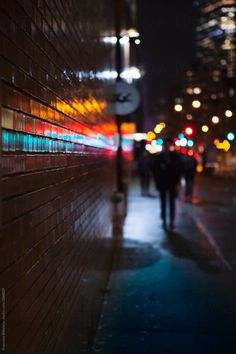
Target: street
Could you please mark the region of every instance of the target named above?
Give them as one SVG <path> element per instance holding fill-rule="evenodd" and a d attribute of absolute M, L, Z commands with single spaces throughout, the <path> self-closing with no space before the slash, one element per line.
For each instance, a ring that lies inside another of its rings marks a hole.
<path fill-rule="evenodd" d="M 112 354 L 124 353 L 135 354 L 163 354 L 167 353 L 196 354 L 204 353 L 213 354 L 236 354 L 235 336 L 236 332 L 236 264 L 235 259 L 236 249 L 235 234 L 236 236 L 235 211 L 233 203 L 234 183 L 220 179 L 199 177 L 197 181 L 193 204 L 184 204 L 181 192 L 178 203 L 178 215 L 174 232 L 164 231 L 161 227 L 159 204 L 158 197 L 141 197 L 137 181 L 130 186 L 128 213 L 125 223 L 123 237 L 120 246 L 120 255 L 114 265 L 107 292 L 99 327 L 94 346 L 93 353 Z M 153 189 L 152 194 L 157 194 Z"/>

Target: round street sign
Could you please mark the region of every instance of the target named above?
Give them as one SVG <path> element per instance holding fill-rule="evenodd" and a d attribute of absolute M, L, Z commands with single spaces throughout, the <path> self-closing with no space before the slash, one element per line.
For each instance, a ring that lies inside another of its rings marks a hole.
<path fill-rule="evenodd" d="M 107 102 L 107 108 L 106 110 L 108 114 L 127 115 L 135 111 L 139 105 L 140 101 L 140 95 L 137 89 L 132 85 L 128 84 L 124 82 L 117 82 L 110 85 L 105 86 L 105 95 Z"/>

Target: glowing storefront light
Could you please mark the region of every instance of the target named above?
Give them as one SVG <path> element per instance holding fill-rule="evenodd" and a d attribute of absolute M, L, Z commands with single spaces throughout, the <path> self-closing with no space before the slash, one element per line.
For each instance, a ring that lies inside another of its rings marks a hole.
<path fill-rule="evenodd" d="M 114 44 L 118 43 L 117 42 L 117 37 L 113 36 L 106 36 L 108 37 L 103 37 L 102 41 L 105 43 Z"/>
<path fill-rule="evenodd" d="M 126 69 L 120 74 L 121 78 L 128 81 L 137 80 L 141 78 L 141 74 L 140 70 L 136 67 L 130 67 Z"/>
<path fill-rule="evenodd" d="M 141 35 L 140 34 L 137 30 L 138 29 L 133 28 L 130 28 L 127 32 L 127 35 L 131 38 L 137 38 Z"/>
<path fill-rule="evenodd" d="M 98 72 L 96 73 L 96 77 L 101 80 L 105 80 L 116 79 L 118 75 L 116 71 L 112 70 L 114 71 L 104 70 L 106 71 Z"/>
<path fill-rule="evenodd" d="M 120 44 L 124 45 L 128 43 L 129 43 L 129 39 L 130 41 L 129 36 L 124 36 L 122 37 L 121 37 L 119 41 L 120 43 Z"/>
<path fill-rule="evenodd" d="M 147 134 L 145 133 L 135 133 L 134 136 L 134 140 L 138 142 L 143 141 L 141 140 L 146 140 L 147 138 Z"/>

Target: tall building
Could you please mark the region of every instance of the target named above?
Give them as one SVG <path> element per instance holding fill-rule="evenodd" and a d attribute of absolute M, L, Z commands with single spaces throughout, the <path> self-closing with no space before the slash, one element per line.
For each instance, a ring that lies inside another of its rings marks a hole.
<path fill-rule="evenodd" d="M 200 0 L 195 3 L 197 4 L 199 11 L 199 22 L 197 28 L 197 56 L 201 63 L 212 69 L 212 78 L 215 82 L 220 81 L 221 77 L 226 78 L 236 78 L 236 55 L 235 51 L 236 47 L 236 36 L 235 32 L 236 28 L 236 0 Z"/>

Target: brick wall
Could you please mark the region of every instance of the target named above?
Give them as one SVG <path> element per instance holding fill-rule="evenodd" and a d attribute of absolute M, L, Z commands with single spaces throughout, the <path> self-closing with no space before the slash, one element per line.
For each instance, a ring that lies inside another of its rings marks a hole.
<path fill-rule="evenodd" d="M 114 142 L 115 126 L 113 120 L 104 113 L 104 103 L 98 73 L 107 70 L 114 70 L 114 49 L 111 45 L 103 43 L 101 39 L 105 34 L 112 34 L 112 22 L 113 16 L 112 1 L 54 0 L 0 0 L 0 39 L 2 155 L 2 224 L 0 268 L 1 274 L 1 286 L 6 292 L 6 333 L 5 352 L 10 353 L 55 353 L 55 349 L 66 330 L 66 325 L 72 314 L 85 284 L 88 292 L 92 291 L 95 297 L 99 296 L 99 291 L 105 286 L 112 248 L 108 247 L 111 234 L 111 210 L 110 199 L 114 185 Z"/>

